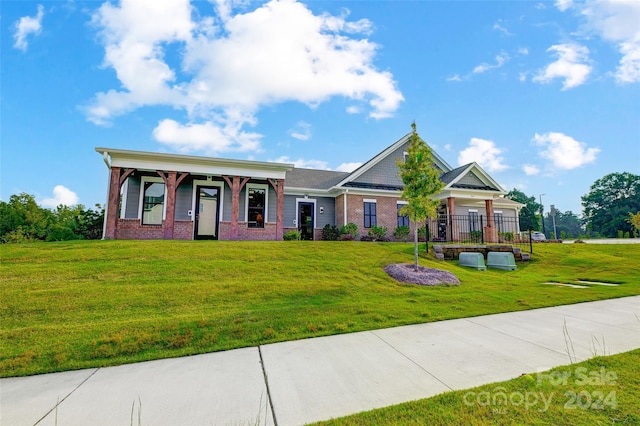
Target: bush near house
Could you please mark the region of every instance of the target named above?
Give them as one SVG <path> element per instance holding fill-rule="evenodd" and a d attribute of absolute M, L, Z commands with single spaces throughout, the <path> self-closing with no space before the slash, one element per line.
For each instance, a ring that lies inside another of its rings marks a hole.
<path fill-rule="evenodd" d="M 340 233 L 337 227 L 333 225 L 328 224 L 323 227 L 322 232 L 322 239 L 324 240 L 331 241 L 335 241 L 339 239 Z"/>
<path fill-rule="evenodd" d="M 301 239 L 301 232 L 299 231 L 292 230 L 284 233 L 283 238 L 283 240 L 288 241 L 302 240 Z"/>
<path fill-rule="evenodd" d="M 402 241 L 404 242 L 408 241 L 410 237 L 409 236 L 410 230 L 409 226 L 397 226 L 393 233 L 394 238 L 398 241 Z"/>
<path fill-rule="evenodd" d="M 358 228 L 356 224 L 352 223 L 348 223 L 347 225 L 342 225 L 340 229 L 340 236 L 342 240 L 354 240 L 357 238 L 358 234 Z"/>

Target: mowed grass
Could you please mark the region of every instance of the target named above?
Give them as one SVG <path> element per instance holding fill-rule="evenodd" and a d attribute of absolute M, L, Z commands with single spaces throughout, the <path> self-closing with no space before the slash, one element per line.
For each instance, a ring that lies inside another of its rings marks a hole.
<path fill-rule="evenodd" d="M 382 270 L 389 263 L 412 263 L 414 245 L 401 243 L 328 242 L 130 241 L 91 241 L 0 246 L 0 376 L 5 377 L 110 365 L 215 351 L 302 338 L 603 299 L 640 294 L 640 245 L 535 244 L 532 262 L 520 263 L 517 271 L 490 270 L 482 272 L 433 259 L 433 254 L 422 254 L 421 265 L 448 270 L 457 275 L 463 284 L 450 287 L 424 287 L 396 282 Z M 620 283 L 614 287 L 592 285 L 583 289 L 542 285 L 547 281 L 572 282 L 580 280 Z"/>
<path fill-rule="evenodd" d="M 576 364 L 555 368 L 548 371 L 525 375 L 513 380 L 481 386 L 473 389 L 450 392 L 426 399 L 406 403 L 315 424 L 319 426 L 396 425 L 469 425 L 477 426 L 516 425 L 640 425 L 640 349 L 608 357 L 598 357 Z"/>

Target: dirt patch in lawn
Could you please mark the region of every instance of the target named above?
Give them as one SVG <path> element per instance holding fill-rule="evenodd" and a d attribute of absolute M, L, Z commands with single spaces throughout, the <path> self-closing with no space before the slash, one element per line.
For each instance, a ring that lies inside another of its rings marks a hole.
<path fill-rule="evenodd" d="M 453 274 L 447 271 L 419 266 L 417 272 L 414 268 L 414 264 L 391 264 L 384 267 L 385 272 L 397 281 L 429 286 L 444 285 L 459 285 L 460 283 L 459 279 Z"/>

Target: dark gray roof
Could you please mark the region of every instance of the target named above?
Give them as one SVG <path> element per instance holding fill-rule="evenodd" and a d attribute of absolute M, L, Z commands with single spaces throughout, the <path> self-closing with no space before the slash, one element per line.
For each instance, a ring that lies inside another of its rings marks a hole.
<path fill-rule="evenodd" d="M 350 173 L 326 170 L 322 170 L 301 168 L 295 168 L 290 171 L 286 171 L 285 182 L 286 187 L 295 188 L 320 189 L 329 189 L 345 178 Z"/>
<path fill-rule="evenodd" d="M 443 183 L 448 184 L 452 182 L 454 180 L 468 168 L 471 163 L 464 165 L 454 169 L 441 175 L 440 179 Z"/>
<path fill-rule="evenodd" d="M 452 185 L 453 188 L 467 189 L 486 190 L 497 191 L 498 189 L 492 186 L 487 185 L 483 184 L 475 175 L 470 176 L 468 174 L 466 177 L 462 177 L 458 182 Z M 448 185 L 463 174 L 463 172 L 473 163 L 469 163 L 452 170 L 440 176 L 440 180 L 444 183 Z M 465 182 L 467 176 L 475 179 L 475 181 L 470 181 Z"/>

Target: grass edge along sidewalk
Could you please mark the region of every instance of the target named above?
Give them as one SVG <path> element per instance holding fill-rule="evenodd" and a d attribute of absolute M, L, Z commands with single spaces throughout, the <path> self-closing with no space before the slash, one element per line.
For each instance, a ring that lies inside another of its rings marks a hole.
<path fill-rule="evenodd" d="M 579 363 L 557 367 L 547 371 L 528 374 L 512 380 L 484 385 L 470 389 L 447 392 L 430 398 L 413 401 L 317 423 L 313 426 L 344 426 L 377 424 L 394 425 L 523 425 L 544 424 L 567 425 L 640 425 L 640 363 L 640 348 L 626 353 L 609 356 L 599 356 Z"/>
<path fill-rule="evenodd" d="M 390 263 L 412 263 L 413 244 L 348 242 L 95 241 L 10 245 L 0 245 L 0 377 L 7 377 L 114 365 L 232 349 L 298 339 L 367 330 L 636 295 L 640 294 L 640 245 L 537 245 L 532 261 L 518 265 L 518 271 L 479 271 L 458 266 L 456 262 L 441 262 L 422 252 L 421 265 L 451 271 L 461 279 L 460 287 L 425 287 L 395 282 L 382 269 Z M 546 285 L 542 283 L 574 283 L 578 281 L 602 282 L 614 285 L 585 284 L 580 288 Z"/>

